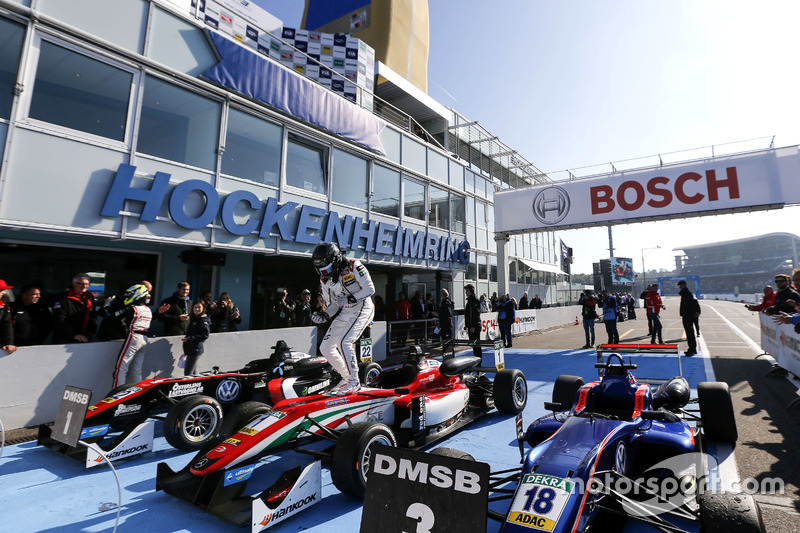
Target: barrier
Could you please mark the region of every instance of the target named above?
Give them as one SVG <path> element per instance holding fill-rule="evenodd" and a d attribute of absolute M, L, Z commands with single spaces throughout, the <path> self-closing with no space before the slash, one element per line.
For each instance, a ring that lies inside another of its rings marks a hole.
<path fill-rule="evenodd" d="M 772 317 L 762 312 L 759 314 L 761 334 L 761 345 L 762 349 L 776 359 L 778 366 L 788 371 L 797 376 L 800 376 L 800 335 L 795 332 L 793 325 L 777 324 L 772 320 Z"/>

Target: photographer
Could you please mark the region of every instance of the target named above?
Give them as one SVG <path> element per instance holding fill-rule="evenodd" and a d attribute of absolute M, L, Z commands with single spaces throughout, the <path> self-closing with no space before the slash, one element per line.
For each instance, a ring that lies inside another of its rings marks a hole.
<path fill-rule="evenodd" d="M 615 344 L 619 343 L 619 334 L 617 328 L 617 302 L 615 297 L 606 290 L 601 291 L 600 301 L 603 311 L 603 318 L 608 337 L 608 344 Z"/>

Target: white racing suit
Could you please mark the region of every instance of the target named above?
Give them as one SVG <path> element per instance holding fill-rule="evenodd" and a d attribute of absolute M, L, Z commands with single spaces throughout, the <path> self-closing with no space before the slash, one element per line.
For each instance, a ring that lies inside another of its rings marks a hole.
<path fill-rule="evenodd" d="M 351 387 L 358 385 L 358 360 L 354 344 L 360 337 L 367 326 L 371 323 L 374 316 L 374 305 L 370 297 L 375 293 L 375 287 L 367 270 L 359 260 L 350 260 L 339 274 L 337 282 L 332 279 L 322 280 L 322 292 L 326 307 L 325 312 L 330 316 L 338 314 L 332 321 L 320 347 L 320 351 L 330 364 L 342 377 L 342 385 L 349 383 Z"/>
<path fill-rule="evenodd" d="M 128 334 L 118 357 L 114 374 L 114 388 L 126 383 L 137 383 L 142 380 L 142 366 L 147 340 L 146 335 L 152 320 L 152 312 L 147 305 L 134 305 L 123 308 L 115 314 L 124 318 L 128 325 Z"/>

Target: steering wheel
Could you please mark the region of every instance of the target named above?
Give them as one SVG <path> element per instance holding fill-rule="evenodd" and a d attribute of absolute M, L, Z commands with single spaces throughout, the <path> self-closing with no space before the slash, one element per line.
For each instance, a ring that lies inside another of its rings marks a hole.
<path fill-rule="evenodd" d="M 595 368 L 605 369 L 605 375 L 623 375 L 623 370 L 634 370 L 638 368 L 638 364 L 629 363 L 625 364 L 623 357 L 618 353 L 610 353 L 605 363 L 596 363 Z M 612 358 L 616 358 L 619 364 L 612 364 Z"/>

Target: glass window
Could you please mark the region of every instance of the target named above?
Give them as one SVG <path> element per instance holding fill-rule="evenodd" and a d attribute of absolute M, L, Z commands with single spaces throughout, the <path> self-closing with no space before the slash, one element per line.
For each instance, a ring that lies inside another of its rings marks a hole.
<path fill-rule="evenodd" d="M 56 20 L 61 21 L 134 52 L 142 53 L 149 3 L 138 0 L 115 0 L 113 14 L 108 12 L 108 0 L 82 0 L 78 2 L 66 2 L 62 0 L 37 0 L 36 9 L 52 17 Z M 29 0 L 25 4 L 31 5 Z"/>
<path fill-rule="evenodd" d="M 464 233 L 465 229 L 465 219 L 466 215 L 465 210 L 465 197 L 451 193 L 450 200 L 451 230 L 458 233 Z"/>
<path fill-rule="evenodd" d="M 477 255 L 478 269 L 478 279 L 483 280 L 488 279 L 488 275 L 487 262 L 488 257 L 484 255 Z"/>
<path fill-rule="evenodd" d="M 457 162 L 453 160 L 449 160 L 449 184 L 454 187 L 460 190 L 464 190 L 464 167 Z"/>
<path fill-rule="evenodd" d="M 489 280 L 491 282 L 497 282 L 498 277 L 498 273 L 497 256 L 493 255 L 489 256 L 490 261 Z"/>
<path fill-rule="evenodd" d="M 29 113 L 30 117 L 69 128 L 120 141 L 124 140 L 133 74 L 46 41 L 41 41 L 40 54 Z"/>
<path fill-rule="evenodd" d="M 155 8 L 153 12 L 148 44 L 147 56 L 152 58 L 161 63 L 192 76 L 197 76 L 215 65 L 218 61 L 210 40 L 206 35 L 205 30 L 161 9 Z"/>
<path fill-rule="evenodd" d="M 321 194 L 327 194 L 326 180 L 327 156 L 327 148 L 311 141 L 302 138 L 292 133 L 289 133 L 286 168 L 286 183 L 290 186 Z"/>
<path fill-rule="evenodd" d="M 509 261 L 509 281 L 517 281 L 517 267 L 516 269 L 517 262 L 516 260 L 513 260 Z"/>
<path fill-rule="evenodd" d="M 373 192 L 371 204 L 372 211 L 381 214 L 400 218 L 400 173 L 381 166 L 376 164 L 373 173 Z"/>
<path fill-rule="evenodd" d="M 494 205 L 488 204 L 486 206 L 486 213 L 487 227 L 490 232 L 494 232 L 495 227 L 494 220 Z"/>
<path fill-rule="evenodd" d="M 467 266 L 466 279 L 473 281 L 477 279 L 477 273 L 476 260 L 477 254 L 472 253 L 469 262 Z M 480 297 L 477 295 L 476 293 L 476 297 Z"/>
<path fill-rule="evenodd" d="M 449 216 L 448 191 L 430 185 L 430 215 L 429 219 L 430 225 L 445 230 L 449 229 Z"/>
<path fill-rule="evenodd" d="M 14 94 L 14 90 L 24 35 L 24 27 L 5 19 L 0 18 L 0 71 L 0 118 L 9 120 Z"/>
<path fill-rule="evenodd" d="M 368 197 L 369 193 L 367 171 L 367 161 L 348 153 L 334 149 L 332 164 L 332 201 L 367 210 L 368 206 Z"/>
<path fill-rule="evenodd" d="M 476 247 L 480 249 L 487 249 L 488 243 L 486 230 L 482 228 L 477 228 L 476 233 L 477 240 L 476 241 Z"/>
<path fill-rule="evenodd" d="M 380 140 L 386 153 L 386 157 L 393 162 L 400 164 L 400 146 L 401 134 L 395 130 L 387 126 L 382 129 L 379 135 Z"/>
<path fill-rule="evenodd" d="M 466 213 L 466 220 L 468 224 L 473 225 L 475 224 L 475 199 L 472 197 L 467 197 L 466 200 L 467 204 Z"/>
<path fill-rule="evenodd" d="M 402 164 L 422 174 L 427 174 L 426 161 L 426 154 L 427 150 L 424 144 L 418 142 L 409 137 L 404 135 L 402 138 Z"/>
<path fill-rule="evenodd" d="M 219 126 L 221 111 L 221 103 L 148 75 L 145 85 L 138 139 L 138 151 L 155 156 L 207 169 L 214 169 L 217 154 Z"/>
<path fill-rule="evenodd" d="M 475 189 L 475 176 L 472 172 L 467 170 L 465 173 L 465 191 L 469 193 L 474 193 Z"/>
<path fill-rule="evenodd" d="M 420 220 L 425 222 L 425 185 L 414 180 L 404 177 L 404 216 Z"/>
<path fill-rule="evenodd" d="M 434 180 L 447 184 L 448 182 L 448 161 L 444 156 L 437 152 L 429 149 L 428 152 L 428 170 L 427 175 Z"/>
<path fill-rule="evenodd" d="M 226 135 L 225 149 L 222 159 L 222 173 L 278 187 L 279 183 L 280 163 L 280 155 L 282 136 L 282 127 L 231 107 L 229 114 Z"/>
<path fill-rule="evenodd" d="M 486 227 L 486 203 L 476 200 L 476 225 L 479 227 Z"/>

